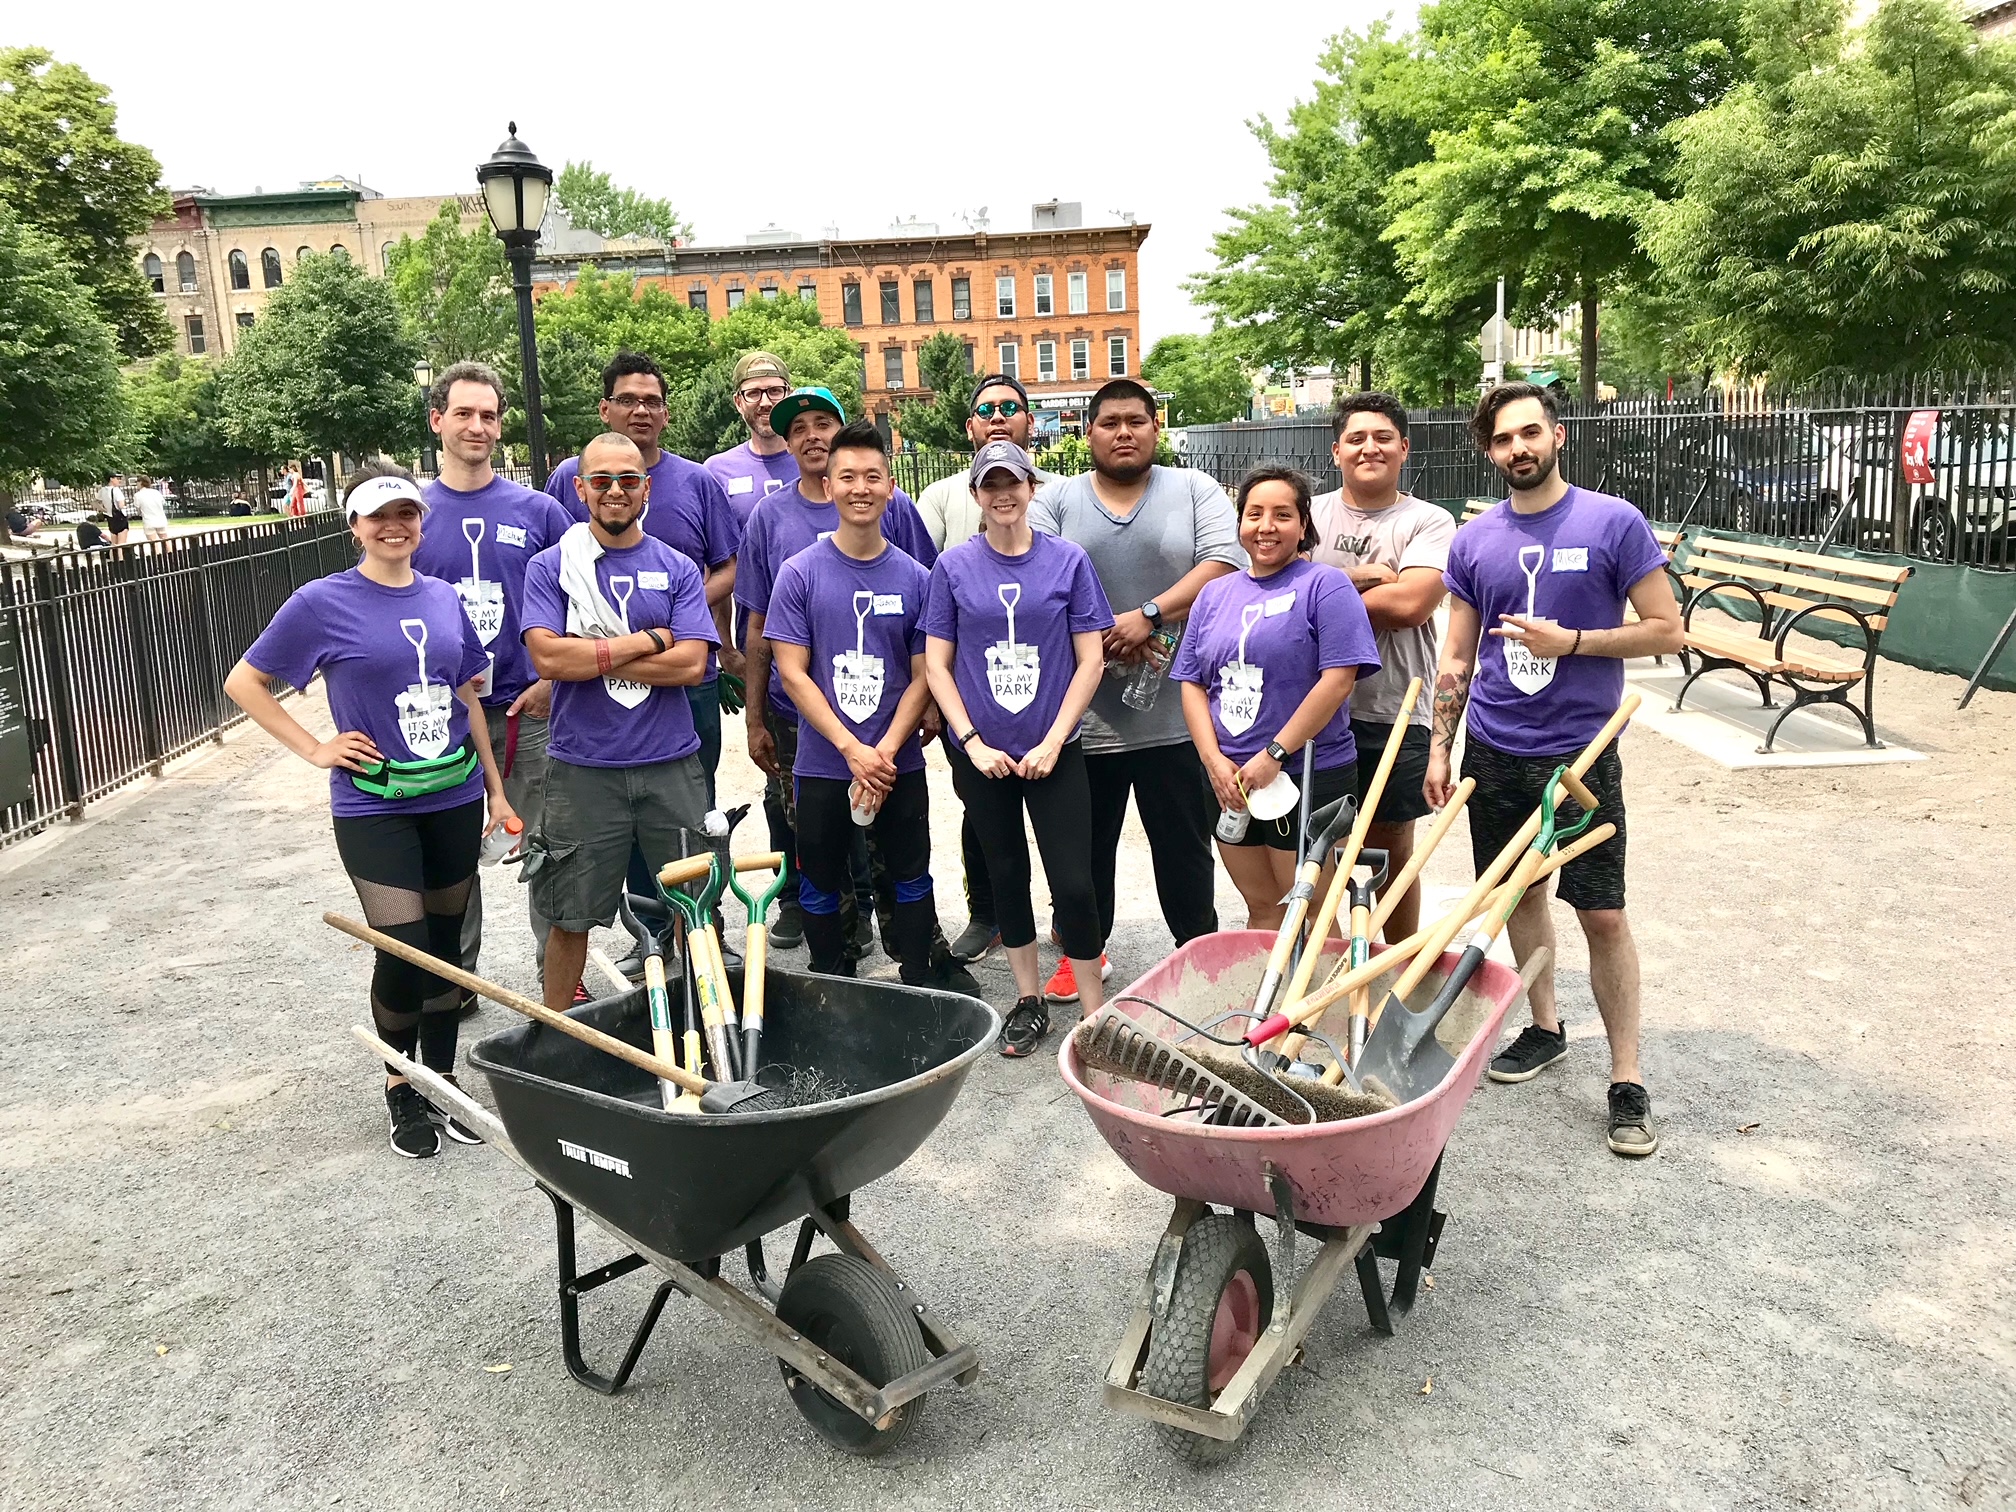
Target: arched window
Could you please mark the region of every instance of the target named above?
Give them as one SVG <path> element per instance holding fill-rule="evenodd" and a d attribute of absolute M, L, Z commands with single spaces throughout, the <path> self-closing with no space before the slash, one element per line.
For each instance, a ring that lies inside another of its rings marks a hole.
<path fill-rule="evenodd" d="M 276 248 L 268 247 L 262 251 L 261 257 L 263 284 L 268 289 L 280 287 L 282 283 L 282 266 L 280 256 Z"/>
<path fill-rule="evenodd" d="M 314 255 L 314 248 L 305 245 L 297 248 L 297 264 L 305 260 Z"/>
<path fill-rule="evenodd" d="M 143 259 L 143 274 L 154 293 L 159 294 L 165 293 L 164 267 L 160 257 L 150 252 Z"/>
<path fill-rule="evenodd" d="M 390 274 L 395 244 L 388 240 L 381 249 L 381 259 L 384 272 Z"/>
<path fill-rule="evenodd" d="M 346 246 L 339 244 L 333 244 L 330 249 L 330 255 L 347 261 L 350 255 Z"/>
<path fill-rule="evenodd" d="M 228 260 L 230 285 L 233 290 L 247 290 L 251 288 L 248 262 L 242 250 L 234 249 L 229 253 Z"/>
<path fill-rule="evenodd" d="M 179 292 L 188 293 L 196 292 L 198 287 L 195 260 L 191 254 L 185 251 L 177 254 L 176 259 Z"/>

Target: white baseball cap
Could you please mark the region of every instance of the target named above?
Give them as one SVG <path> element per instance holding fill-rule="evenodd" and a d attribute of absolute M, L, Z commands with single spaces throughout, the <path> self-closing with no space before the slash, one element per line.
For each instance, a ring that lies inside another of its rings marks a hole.
<path fill-rule="evenodd" d="M 353 521 L 362 515 L 374 515 L 397 500 L 410 500 L 419 505 L 424 516 L 429 507 L 419 487 L 410 479 L 394 475 L 382 475 L 367 479 L 352 488 L 345 502 L 346 519 Z"/>

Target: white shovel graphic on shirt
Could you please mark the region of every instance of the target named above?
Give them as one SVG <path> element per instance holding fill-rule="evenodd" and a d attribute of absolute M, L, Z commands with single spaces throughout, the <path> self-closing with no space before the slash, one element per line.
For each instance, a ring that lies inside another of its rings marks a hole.
<path fill-rule="evenodd" d="M 856 625 L 856 643 L 852 651 L 840 653 L 833 658 L 835 700 L 841 713 L 857 724 L 863 723 L 877 712 L 884 687 L 884 659 L 865 653 L 865 619 L 872 608 L 875 596 L 872 590 L 856 590 L 852 599 Z"/>
<path fill-rule="evenodd" d="M 1244 605 L 1241 614 L 1241 630 L 1235 659 L 1223 665 L 1220 671 L 1219 717 L 1228 734 L 1241 735 L 1254 725 L 1260 708 L 1263 686 L 1263 668 L 1246 661 L 1247 642 L 1251 630 L 1266 611 L 1261 603 Z"/>
<path fill-rule="evenodd" d="M 1504 637 L 1503 644 L 1508 679 L 1515 688 L 1531 697 L 1551 684 L 1556 673 L 1557 658 L 1535 656 L 1523 643 Z M 1544 545 L 1531 544 L 1519 548 L 1519 563 L 1527 579 L 1528 591 L 1525 614 L 1527 618 L 1540 618 L 1536 612 L 1537 575 L 1546 553 Z"/>
<path fill-rule="evenodd" d="M 622 706 L 635 709 L 648 699 L 652 690 L 649 685 L 618 677 L 612 674 L 605 674 L 602 679 L 608 695 Z M 627 605 L 634 593 L 634 578 L 627 575 L 613 575 L 607 580 L 624 633 L 629 631 Z"/>
<path fill-rule="evenodd" d="M 441 756 L 448 748 L 453 691 L 448 682 L 429 682 L 426 661 L 428 627 L 423 619 L 400 620 L 401 632 L 416 651 L 418 682 L 396 695 L 395 701 L 401 733 L 413 758 L 425 760 Z"/>
<path fill-rule="evenodd" d="M 1021 591 L 1020 583 L 1002 583 L 997 586 L 997 594 L 1007 613 L 1007 637 L 985 649 L 990 688 L 997 704 L 1012 714 L 1025 710 L 1034 700 L 1040 679 L 1040 656 L 1037 646 L 1017 644 L 1015 638 L 1015 610 Z"/>
<path fill-rule="evenodd" d="M 481 577 L 479 546 L 485 532 L 486 522 L 480 516 L 462 519 L 462 530 L 471 550 L 470 575 L 458 581 L 455 586 L 467 616 L 481 643 L 488 646 L 501 631 L 504 619 L 503 585 L 499 582 L 487 581 Z"/>

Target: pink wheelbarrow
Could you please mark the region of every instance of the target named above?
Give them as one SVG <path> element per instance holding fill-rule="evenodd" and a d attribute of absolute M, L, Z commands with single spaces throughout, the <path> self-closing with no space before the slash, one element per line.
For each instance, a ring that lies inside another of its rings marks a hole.
<path fill-rule="evenodd" d="M 1301 1358 L 1301 1343 L 1349 1265 L 1355 1266 L 1371 1322 L 1383 1334 L 1414 1302 L 1421 1274 L 1432 1262 L 1446 1215 L 1434 1208 L 1442 1152 L 1497 1040 L 1504 1016 L 1525 992 L 1521 975 L 1489 959 L 1480 965 L 1435 1036 L 1455 1061 L 1434 1089 L 1385 1112 L 1343 1121 L 1296 1126 L 1229 1128 L 1185 1118 L 1162 1089 L 1084 1067 L 1068 1035 L 1059 1054 L 1061 1073 L 1115 1153 L 1143 1182 L 1177 1199 L 1103 1387 L 1108 1406 L 1152 1421 L 1179 1458 L 1202 1465 L 1228 1456 L 1280 1371 Z M 1197 1024 L 1250 1005 L 1273 935 L 1231 930 L 1193 940 L 1126 990 Z M 1117 1002 L 1145 1030 L 1180 1045 L 1185 1028 L 1140 1003 Z M 1430 1002 L 1458 955 L 1446 953 L 1408 1001 L 1413 1012 Z M 1314 1262 L 1296 1279 L 1296 1233 L 1321 1242 Z M 1255 1227 L 1256 1214 L 1275 1220 L 1273 1254 Z M 1397 1266 L 1390 1295 L 1382 1282 L 1381 1257 Z M 1377 1003 L 1392 983 L 1384 978 L 1372 988 Z M 1528 980 L 1544 963 L 1544 956 L 1528 963 Z M 1343 942 L 1331 941 L 1325 953 L 1342 954 Z"/>

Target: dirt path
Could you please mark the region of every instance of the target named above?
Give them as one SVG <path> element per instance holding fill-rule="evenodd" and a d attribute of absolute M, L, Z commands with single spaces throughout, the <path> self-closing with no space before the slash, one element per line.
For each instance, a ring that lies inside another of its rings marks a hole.
<path fill-rule="evenodd" d="M 322 778 L 254 735 L 43 849 L 0 860 L 12 1046 L 0 1101 L 0 1508 L 824 1506 L 985 1507 L 1991 1507 L 2016 1503 L 2011 1070 L 2006 904 L 2016 852 L 2016 696 L 1987 694 L 1957 715 L 1959 680 L 1885 666 L 1881 721 L 1932 762 L 1823 771 L 1730 773 L 1642 731 L 1627 737 L 1634 921 L 1645 953 L 1648 1075 L 1667 1142 L 1654 1160 L 1628 1166 L 1602 1149 L 1602 1047 L 1571 925 L 1563 949 L 1569 1060 L 1529 1086 L 1480 1090 L 1447 1156 L 1440 1204 L 1452 1213 L 1432 1291 L 1390 1340 L 1371 1335 L 1356 1297 L 1341 1292 L 1227 1468 L 1206 1478 L 1174 1468 L 1143 1426 L 1102 1409 L 1097 1384 L 1167 1210 L 1110 1156 L 1046 1062 L 986 1063 L 925 1151 L 856 1201 L 857 1221 L 981 1349 L 980 1381 L 933 1397 L 924 1427 L 895 1460 L 851 1463 L 821 1448 L 790 1408 L 772 1366 L 675 1301 L 624 1397 L 604 1401 L 569 1382 L 557 1358 L 548 1209 L 512 1165 L 476 1149 L 409 1166 L 389 1155 L 371 1070 L 343 1030 L 364 1016 L 365 953 L 317 922 L 323 907 L 354 907 L 328 839 Z M 1141 866 L 1126 864 L 1115 982 L 1131 979 L 1168 949 Z M 496 884 L 488 901 L 492 974 L 532 985 L 517 888 Z M 647 1289 L 636 1279 L 600 1292 L 586 1309 L 590 1358 L 610 1358 Z M 934 781 L 940 907 L 958 924 L 956 815 L 947 782 Z M 1434 874 L 1455 882 L 1465 848 L 1454 836 Z M 1010 990 L 998 959 L 981 972 L 997 1002 Z"/>

